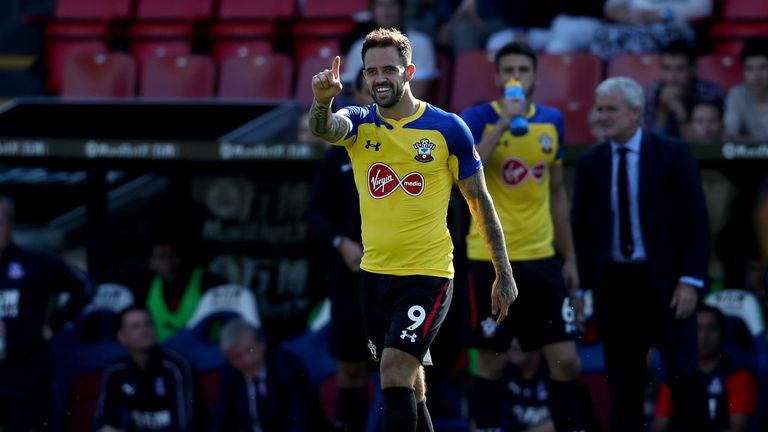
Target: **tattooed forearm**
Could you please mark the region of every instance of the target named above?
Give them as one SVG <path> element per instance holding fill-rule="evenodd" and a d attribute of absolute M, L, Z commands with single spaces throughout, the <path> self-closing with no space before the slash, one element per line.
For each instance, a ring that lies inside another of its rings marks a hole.
<path fill-rule="evenodd" d="M 332 113 L 330 104 L 324 104 L 313 101 L 309 114 L 309 129 L 315 135 L 329 142 L 335 142 L 342 138 L 346 132 L 348 126 L 346 121 L 340 116 Z"/>
<path fill-rule="evenodd" d="M 503 230 L 491 198 L 487 191 L 482 170 L 474 175 L 466 179 L 459 181 L 459 186 L 461 191 L 467 202 L 475 224 L 489 251 L 491 258 L 497 269 L 502 269 L 508 266 L 498 264 L 508 263 L 508 258 Z"/>

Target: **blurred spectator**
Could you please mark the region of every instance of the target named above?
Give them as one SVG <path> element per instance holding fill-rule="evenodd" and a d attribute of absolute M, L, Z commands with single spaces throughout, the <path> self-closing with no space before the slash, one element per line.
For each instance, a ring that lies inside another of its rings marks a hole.
<path fill-rule="evenodd" d="M 613 77 L 602 82 L 596 89 L 596 106 L 608 141 L 589 149 L 580 159 L 576 168 L 573 193 L 572 222 L 582 286 L 593 289 L 596 319 L 604 353 L 605 364 L 611 398 L 611 430 L 626 432 L 644 432 L 643 398 L 646 385 L 646 354 L 653 345 L 659 349 L 675 405 L 675 421 L 679 421 L 682 432 L 698 432 L 706 430 L 706 407 L 697 359 L 695 308 L 700 295 L 705 292 L 708 274 L 709 244 L 708 215 L 698 167 L 685 142 L 642 128 L 644 100 L 643 90 L 637 82 L 625 77 Z"/>
<path fill-rule="evenodd" d="M 438 42 L 440 46 L 450 48 L 455 57 L 466 51 L 483 49 L 489 36 L 508 27 L 522 27 L 525 21 L 522 12 L 517 6 L 525 7 L 527 2 L 498 0 L 462 0 L 448 21 L 442 24 L 439 30 Z M 520 19 L 510 22 L 509 17 L 519 17 Z"/>
<path fill-rule="evenodd" d="M 315 178 L 307 209 L 307 220 L 310 233 L 324 244 L 332 247 L 328 261 L 328 294 L 331 306 L 331 334 L 330 351 L 336 361 L 338 390 L 337 423 L 341 430 L 356 432 L 364 431 L 368 409 L 367 389 L 368 377 L 368 351 L 358 287 L 358 275 L 363 252 L 360 226 L 361 220 L 358 195 L 354 180 L 351 161 L 345 147 L 331 145 L 327 150 Z"/>
<path fill-rule="evenodd" d="M 406 27 L 411 27 L 421 31 L 429 35 L 433 40 L 437 40 L 439 28 L 441 24 L 449 20 L 455 10 L 459 0 L 405 0 L 406 6 L 404 16 Z"/>
<path fill-rule="evenodd" d="M 699 366 L 702 372 L 707 394 L 709 418 L 713 431 L 734 432 L 746 432 L 751 417 L 755 414 L 757 398 L 757 381 L 751 373 L 733 362 L 723 350 L 726 340 L 726 318 L 719 309 L 709 306 L 701 306 L 697 312 L 698 334 Z M 670 390 L 666 383 L 662 383 L 651 427 L 651 432 L 664 432 L 670 430 L 673 407 Z"/>
<path fill-rule="evenodd" d="M 707 142 L 705 143 L 719 142 L 724 138 L 724 129 L 722 117 L 722 105 L 715 102 L 710 102 L 704 101 L 695 103 L 692 107 L 688 116 L 688 122 L 682 130 L 684 139 L 689 142 Z"/>
<path fill-rule="evenodd" d="M 433 40 L 427 35 L 412 28 L 404 28 L 403 15 L 405 11 L 405 0 L 369 0 L 369 7 L 372 15 L 371 30 L 375 28 L 398 28 L 408 35 L 412 48 L 412 58 L 411 63 L 419 65 L 410 83 L 410 87 L 415 97 L 421 99 L 426 97 L 433 81 L 439 74 Z M 354 84 L 358 78 L 358 72 L 363 69 L 363 63 L 361 55 L 364 38 L 360 37 L 352 44 L 347 55 L 344 59 L 341 80 L 344 84 Z"/>
<path fill-rule="evenodd" d="M 689 121 L 688 116 L 694 104 L 704 101 L 722 105 L 725 93 L 721 87 L 710 81 L 698 79 L 696 75 L 696 58 L 693 45 L 681 40 L 677 40 L 664 47 L 660 54 L 661 75 L 660 79 L 644 91 L 647 98 L 645 110 L 645 127 L 650 128 L 656 128 L 672 136 L 681 136 L 683 126 Z"/>
<path fill-rule="evenodd" d="M 738 193 L 733 201 L 728 219 L 717 237 L 717 254 L 725 269 L 725 287 L 746 287 L 759 291 L 765 286 L 768 257 L 765 252 L 766 232 L 768 232 L 768 219 L 765 215 L 768 201 L 768 180 L 763 169 L 758 168 L 746 170 L 741 165 L 731 168 L 724 166 L 721 170 L 738 189 Z M 768 37 L 756 37 L 747 40 L 740 55 L 744 77 L 744 83 L 734 86 L 727 95 L 724 116 L 726 138 L 744 140 L 768 140 Z"/>
<path fill-rule="evenodd" d="M 489 38 L 485 48 L 489 51 L 495 52 L 508 43 L 514 41 L 524 40 L 538 52 L 555 53 L 564 53 L 588 50 L 595 32 L 603 23 L 602 17 L 604 0 L 583 0 L 576 2 L 568 0 L 546 0 L 535 2 L 538 10 L 547 11 L 542 15 L 539 23 L 534 22 L 529 25 L 533 27 L 526 29 L 517 27 L 509 28 L 493 33 Z"/>
<path fill-rule="evenodd" d="M 507 354 L 509 362 L 504 372 L 503 380 L 505 384 L 504 389 L 505 401 L 509 408 L 506 421 L 510 424 L 504 429 L 516 432 L 557 432 L 551 418 L 547 403 L 548 394 L 547 385 L 549 378 L 549 370 L 540 350 L 523 351 L 516 337 L 511 343 Z"/>
<path fill-rule="evenodd" d="M 117 320 L 117 340 L 127 349 L 128 355 L 108 367 L 103 374 L 95 421 L 95 431 L 100 432 L 134 431 L 139 432 L 159 431 L 168 432 L 201 431 L 205 420 L 205 405 L 197 377 L 188 361 L 176 354 L 162 348 L 157 343 L 155 328 L 148 311 L 140 306 L 131 306 L 120 313 Z"/>
<path fill-rule="evenodd" d="M 48 354 L 48 340 L 63 324 L 77 317 L 81 309 L 88 301 L 91 284 L 83 274 L 69 266 L 58 257 L 21 248 L 12 239 L 16 213 L 13 199 L 0 194 L 0 428 L 5 432 L 28 432 L 32 430 L 41 430 L 48 416 L 48 403 L 51 366 Z M 68 293 L 69 297 L 64 307 L 49 315 L 49 306 L 60 293 Z"/>
<path fill-rule="evenodd" d="M 161 234 L 152 244 L 147 267 L 155 274 L 150 283 L 146 299 L 146 305 L 156 327 L 158 341 L 163 342 L 185 327 L 187 323 L 194 313 L 200 300 L 202 293 L 212 287 L 228 283 L 224 278 L 208 271 L 202 266 L 195 262 L 196 257 L 194 247 L 189 240 L 181 237 L 176 233 Z"/>
<path fill-rule="evenodd" d="M 747 39 L 740 56 L 744 78 L 744 83 L 734 86 L 728 93 L 724 117 L 726 132 L 731 139 L 747 139 L 764 140 L 768 139 L 768 37 Z"/>
<path fill-rule="evenodd" d="M 695 33 L 691 25 L 694 21 L 709 17 L 713 10 L 713 0 L 606 0 L 604 15 L 608 22 L 596 31 L 591 46 L 591 51 L 605 60 L 609 60 L 617 54 L 626 53 L 644 53 L 655 52 L 672 41 L 683 40 L 694 43 Z"/>
<path fill-rule="evenodd" d="M 259 330 L 243 319 L 237 318 L 227 322 L 222 329 L 220 336 L 220 347 L 231 363 L 222 373 L 221 382 L 212 420 L 208 432 L 285 432 L 320 431 L 326 428 L 315 413 L 319 412 L 313 390 L 303 366 L 297 358 L 281 349 L 267 346 Z"/>

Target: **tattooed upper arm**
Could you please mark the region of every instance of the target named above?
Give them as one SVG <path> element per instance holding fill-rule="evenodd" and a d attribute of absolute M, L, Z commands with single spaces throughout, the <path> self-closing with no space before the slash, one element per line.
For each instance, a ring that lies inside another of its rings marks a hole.
<path fill-rule="evenodd" d="M 458 186 L 463 196 L 470 206 L 477 200 L 482 192 L 485 188 L 484 181 L 484 176 L 482 168 L 472 175 L 464 179 L 458 180 Z"/>
<path fill-rule="evenodd" d="M 347 133 L 349 125 L 348 121 L 340 115 L 332 113 L 329 105 L 320 104 L 315 101 L 313 101 L 309 114 L 309 128 L 312 133 L 321 138 L 329 142 L 337 142 Z"/>

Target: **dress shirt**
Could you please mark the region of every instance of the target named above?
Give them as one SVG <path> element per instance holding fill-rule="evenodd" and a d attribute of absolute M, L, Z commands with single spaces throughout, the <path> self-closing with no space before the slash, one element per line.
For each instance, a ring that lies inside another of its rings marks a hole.
<path fill-rule="evenodd" d="M 645 262 L 647 257 L 642 235 L 642 227 L 640 221 L 638 201 L 640 152 L 643 132 L 639 127 L 635 133 L 626 144 L 622 145 L 610 140 L 612 153 L 611 178 L 611 206 L 613 223 L 612 240 L 612 259 L 616 262 Z M 618 178 L 619 152 L 617 151 L 621 146 L 628 149 L 626 157 L 629 192 L 629 210 L 634 250 L 629 260 L 622 255 L 620 245 L 618 194 Z M 691 276 L 682 276 L 678 281 L 699 288 L 704 288 L 704 281 Z"/>

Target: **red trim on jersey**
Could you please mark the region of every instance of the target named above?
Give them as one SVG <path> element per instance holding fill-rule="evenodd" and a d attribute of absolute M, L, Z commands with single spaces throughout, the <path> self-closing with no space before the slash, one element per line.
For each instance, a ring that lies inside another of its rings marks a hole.
<path fill-rule="evenodd" d="M 439 295 L 434 304 L 429 316 L 427 318 L 423 330 L 423 337 L 426 337 L 431 326 L 432 321 L 433 321 L 435 316 L 440 308 L 442 303 L 443 297 L 449 285 L 449 282 L 446 282 L 443 287 Z"/>
<path fill-rule="evenodd" d="M 472 329 L 476 328 L 478 319 L 477 314 L 477 309 L 475 295 L 473 274 L 470 271 L 469 278 L 469 292 L 470 314 L 470 325 Z"/>

